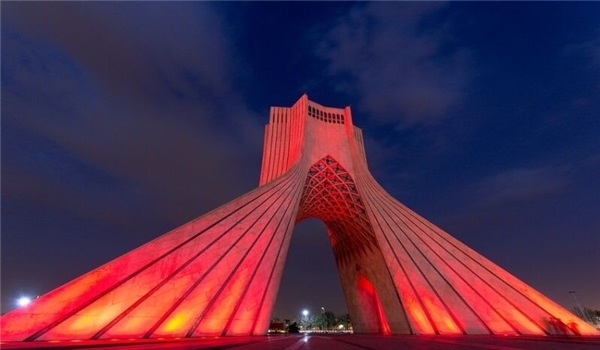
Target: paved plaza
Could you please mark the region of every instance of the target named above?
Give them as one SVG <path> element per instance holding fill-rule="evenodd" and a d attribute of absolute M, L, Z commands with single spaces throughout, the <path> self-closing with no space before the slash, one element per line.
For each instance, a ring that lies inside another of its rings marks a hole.
<path fill-rule="evenodd" d="M 187 350 L 204 349 L 260 350 L 363 350 L 397 350 L 401 349 L 430 350 L 484 349 L 499 350 L 541 350 L 600 349 L 600 337 L 549 337 L 503 336 L 399 336 L 365 335 L 309 334 L 305 335 L 280 335 L 245 337 L 207 337 L 191 339 L 170 339 L 146 340 L 142 339 L 120 340 L 85 341 L 65 341 L 14 343 L 6 342 L 1 344 L 2 349 L 106 349 L 114 350 L 175 349 Z"/>

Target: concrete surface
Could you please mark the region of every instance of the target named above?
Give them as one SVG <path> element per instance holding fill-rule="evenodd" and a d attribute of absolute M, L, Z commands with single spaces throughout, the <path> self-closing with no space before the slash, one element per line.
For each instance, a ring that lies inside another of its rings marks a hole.
<path fill-rule="evenodd" d="M 0 343 L 2 349 L 109 349 L 113 350 L 174 349 L 189 350 L 200 349 L 271 350 L 384 350 L 413 349 L 418 350 L 452 350 L 465 349 L 520 350 L 541 350 L 600 349 L 600 337 L 543 337 L 521 336 L 421 336 L 387 335 L 368 335 L 308 334 L 306 335 L 280 335 L 245 337 L 205 337 L 193 339 L 174 339 L 152 340 L 135 339 L 127 340 L 28 342 L 10 342 Z"/>

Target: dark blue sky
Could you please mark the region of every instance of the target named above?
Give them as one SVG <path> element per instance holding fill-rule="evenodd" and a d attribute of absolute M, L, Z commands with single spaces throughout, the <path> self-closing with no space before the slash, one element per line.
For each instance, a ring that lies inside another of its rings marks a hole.
<path fill-rule="evenodd" d="M 597 269 L 600 237 L 600 2 L 397 3 L 243 2 L 212 3 L 180 2 L 15 3 L 2 3 L 2 311 L 9 310 L 20 295 L 40 295 L 257 186 L 263 133 L 270 105 L 291 106 L 305 91 L 315 102 L 336 107 L 352 105 L 355 124 L 364 130 L 370 167 L 377 180 L 395 197 L 487 257 L 569 309 L 574 303 L 567 291 L 574 289 L 583 304 L 600 310 L 600 274 Z M 292 243 L 274 316 L 290 318 L 305 308 L 346 312 L 331 250 L 323 225 L 314 219 L 298 225 Z"/>

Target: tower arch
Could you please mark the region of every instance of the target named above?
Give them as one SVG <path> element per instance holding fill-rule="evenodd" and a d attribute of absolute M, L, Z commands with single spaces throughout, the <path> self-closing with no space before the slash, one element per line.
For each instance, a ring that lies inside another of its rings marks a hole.
<path fill-rule="evenodd" d="M 350 106 L 342 109 L 323 106 L 303 96 L 291 107 L 271 107 L 269 124 L 265 126 L 264 150 L 259 187 L 47 293 L 26 306 L 7 313 L 0 318 L 0 335 L 3 341 L 180 337 L 254 335 L 265 334 L 276 298 L 294 225 L 305 218 L 316 217 L 325 223 L 332 246 L 347 305 L 356 332 L 406 334 L 555 334 L 558 328 L 564 334 L 597 335 L 599 331 L 442 230 L 395 199 L 381 187 L 369 172 L 361 130 L 353 125 Z"/>
<path fill-rule="evenodd" d="M 348 171 L 332 155 L 326 155 L 311 166 L 308 171 L 299 205 L 299 210 L 296 222 L 309 218 L 318 218 L 325 224 L 333 251 L 348 309 L 356 332 L 365 333 L 387 333 L 410 334 L 411 330 L 385 263 L 357 185 Z M 391 314 L 391 325 L 385 313 Z M 379 296 L 380 292 L 384 295 L 383 299 Z"/>

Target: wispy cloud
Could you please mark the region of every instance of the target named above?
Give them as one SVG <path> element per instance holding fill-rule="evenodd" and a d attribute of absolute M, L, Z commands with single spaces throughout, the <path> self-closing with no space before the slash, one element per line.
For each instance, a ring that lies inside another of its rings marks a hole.
<path fill-rule="evenodd" d="M 397 3 L 376 2 L 365 4 L 359 4 L 344 17 L 339 19 L 337 25 L 326 34 L 318 50 L 318 55 L 328 61 L 329 73 L 340 81 L 338 88 L 358 95 L 359 106 L 382 123 L 431 124 L 445 118 L 450 110 L 461 102 L 465 94 L 465 88 L 470 76 L 468 69 L 469 54 L 467 50 L 461 49 L 449 50 L 446 44 L 448 20 L 442 20 L 440 24 L 424 29 L 424 24 L 446 8 L 445 3 Z"/>
<path fill-rule="evenodd" d="M 589 62 L 589 66 L 600 70 L 600 32 L 596 36 L 588 40 L 569 44 L 564 47 L 563 52 L 566 56 L 578 55 L 582 55 Z"/>
<path fill-rule="evenodd" d="M 58 3 L 37 4 L 13 3 L 3 9 L 11 20 L 3 23 L 3 82 L 3 121 L 56 144 L 78 160 L 130 185 L 132 190 L 139 189 L 137 196 L 153 206 L 156 214 L 176 223 L 211 209 L 253 187 L 258 177 L 263 122 L 248 109 L 233 86 L 234 65 L 226 37 L 222 33 L 218 16 L 207 3 L 192 7 L 175 4 L 159 3 L 141 7 L 123 3 L 72 4 Z M 20 168 L 7 163 L 2 170 L 18 172 Z M 238 175 L 256 173 L 254 177 Z M 197 35 L 179 35 L 184 32 Z"/>
<path fill-rule="evenodd" d="M 546 197 L 560 192 L 568 186 L 569 182 L 566 169 L 551 167 L 531 167 L 529 168 L 523 168 L 513 169 L 485 178 L 474 186 L 474 193 L 477 197 L 477 204 L 490 206 L 488 205 L 504 204 L 512 202 L 524 201 Z"/>
<path fill-rule="evenodd" d="M 594 85 L 595 89 L 594 94 L 590 96 L 581 96 L 573 100 L 573 105 L 577 107 L 588 107 L 598 100 L 598 95 L 600 92 L 600 30 L 597 30 L 594 35 L 586 40 L 578 41 L 570 43 L 564 46 L 562 52 L 564 59 L 578 67 L 580 67 L 590 74 L 592 77 L 596 77 L 596 81 Z"/>

